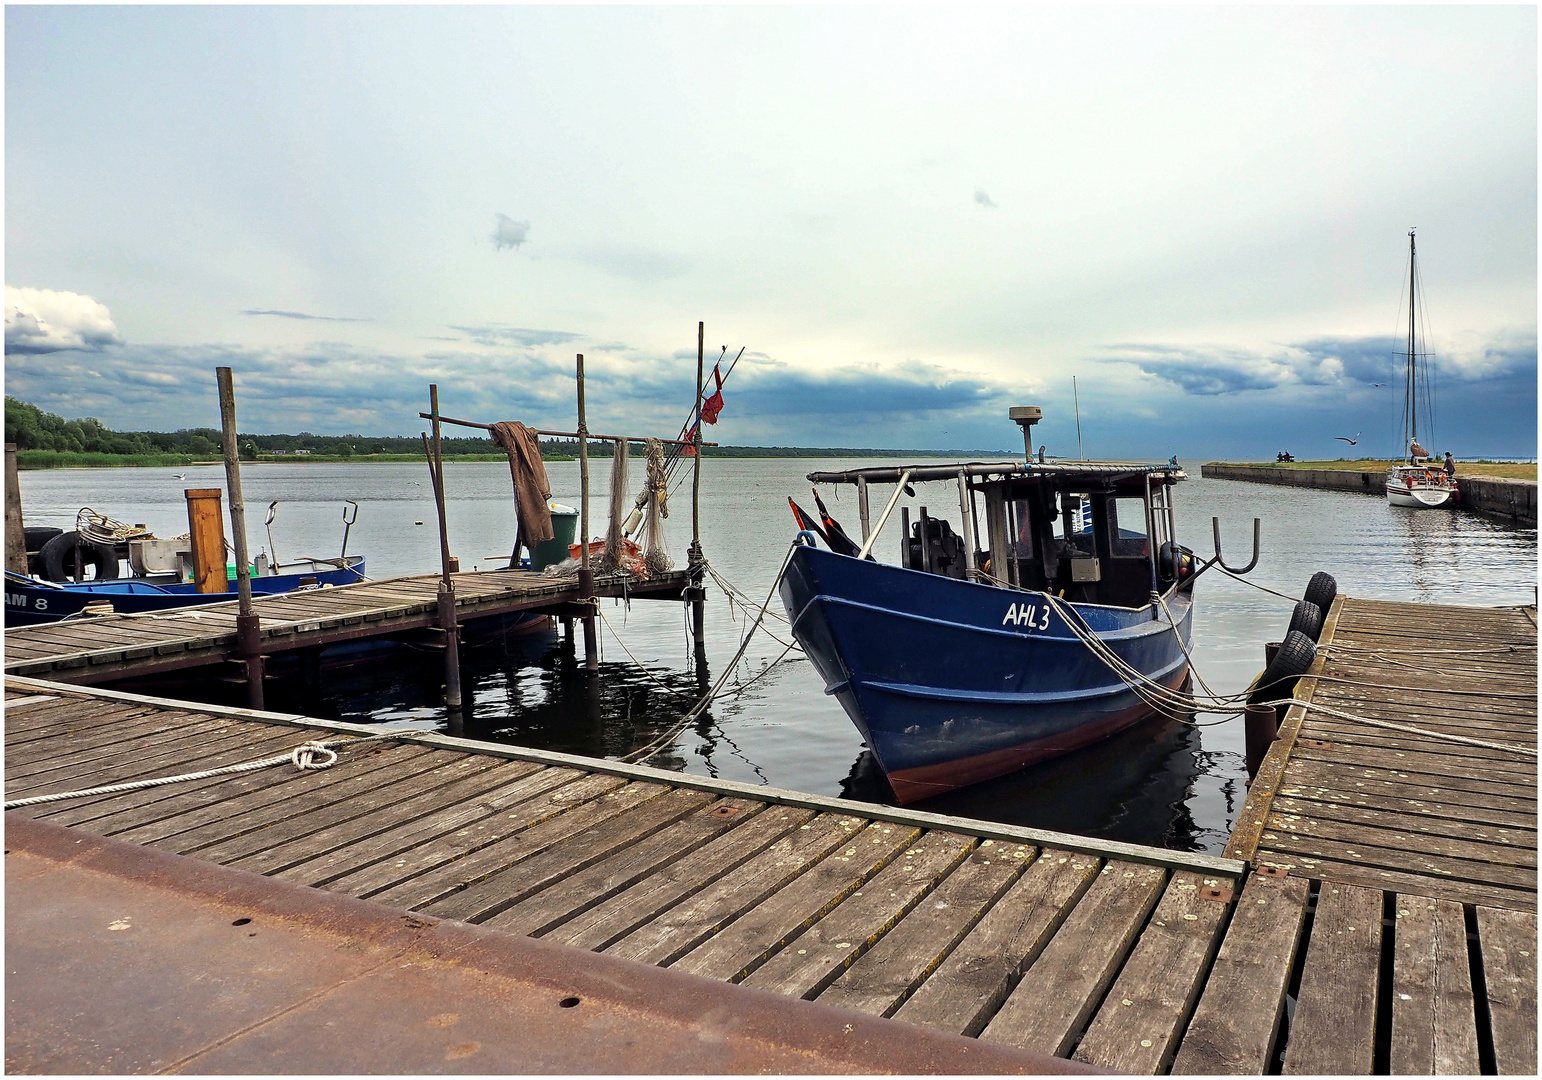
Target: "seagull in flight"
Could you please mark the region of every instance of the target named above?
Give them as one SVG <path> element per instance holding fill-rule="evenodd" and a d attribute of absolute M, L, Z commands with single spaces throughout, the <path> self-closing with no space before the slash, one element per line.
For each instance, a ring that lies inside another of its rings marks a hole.
<path fill-rule="evenodd" d="M 185 473 L 179 473 L 177 474 L 173 474 L 173 478 L 180 480 L 185 479 L 186 475 Z"/>
<path fill-rule="evenodd" d="M 1355 438 L 1343 437 L 1335 437 L 1335 440 L 1344 441 L 1350 445 L 1356 445 L 1361 432 L 1357 432 Z"/>

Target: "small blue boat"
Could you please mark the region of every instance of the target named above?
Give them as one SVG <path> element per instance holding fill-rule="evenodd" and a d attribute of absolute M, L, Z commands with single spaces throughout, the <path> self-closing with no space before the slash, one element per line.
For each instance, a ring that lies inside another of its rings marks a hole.
<path fill-rule="evenodd" d="M 8 571 L 5 576 L 5 627 L 11 627 L 56 622 L 67 617 L 82 618 L 88 604 L 109 604 L 112 613 L 144 613 L 235 600 L 236 592 L 233 581 L 228 593 L 199 593 L 193 583 L 132 578 L 56 583 L 25 577 Z M 254 596 L 273 595 L 308 588 L 349 584 L 364 580 L 365 557 L 356 555 L 333 560 L 303 560 L 274 567 L 274 573 L 250 578 Z"/>
<path fill-rule="evenodd" d="M 1083 639 L 1091 638 L 1144 678 L 1176 690 L 1190 677 L 1186 653 L 1192 634 L 1194 559 L 1173 540 L 1172 487 L 1187 478 L 1177 465 L 1111 462 L 1041 460 L 870 468 L 808 476 L 814 484 L 855 483 L 865 542 L 856 556 L 797 545 L 779 587 L 794 636 L 864 737 L 900 803 L 910 803 L 1011 772 L 1110 736 L 1153 714 L 1149 690 L 1141 694 Z M 906 487 L 926 480 L 955 486 L 962 535 L 922 507 L 913 527 L 904 509 L 900 566 L 872 561 L 867 553 Z M 866 492 L 872 484 L 896 484 L 895 496 L 871 531 Z"/>

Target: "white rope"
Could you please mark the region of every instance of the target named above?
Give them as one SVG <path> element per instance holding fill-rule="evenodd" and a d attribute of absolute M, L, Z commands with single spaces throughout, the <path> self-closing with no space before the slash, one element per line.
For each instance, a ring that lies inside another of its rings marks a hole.
<path fill-rule="evenodd" d="M 734 657 L 724 668 L 712 687 L 678 723 L 646 745 L 620 758 L 624 762 L 644 762 L 659 752 L 678 734 L 703 713 L 713 699 L 717 696 L 745 652 L 756 631 L 761 625 L 783 575 L 797 546 L 797 539 L 790 546 L 766 596 L 756 620 L 744 637 Z"/>
<path fill-rule="evenodd" d="M 309 741 L 296 747 L 290 752 L 250 762 L 173 776 L 141 780 L 80 790 L 37 796 L 4 802 L 4 810 L 76 798 L 113 794 L 224 775 L 237 774 L 288 763 L 303 771 L 326 769 L 336 762 L 338 754 L 329 747 L 357 745 L 366 742 L 399 737 L 403 732 L 393 732 L 345 740 Z"/>

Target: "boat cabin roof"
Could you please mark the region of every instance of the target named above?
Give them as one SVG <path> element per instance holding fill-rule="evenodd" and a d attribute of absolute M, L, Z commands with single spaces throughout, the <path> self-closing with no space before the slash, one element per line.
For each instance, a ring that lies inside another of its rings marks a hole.
<path fill-rule="evenodd" d="M 856 483 L 863 481 L 870 484 L 895 483 L 908 471 L 911 483 L 938 480 L 956 480 L 961 472 L 972 478 L 999 480 L 1037 478 L 1063 482 L 1073 481 L 1109 484 L 1128 478 L 1155 475 L 1174 482 L 1188 479 L 1182 468 L 1170 462 L 1081 461 L 1051 460 L 1046 462 L 1014 460 L 994 463 L 983 462 L 912 465 L 887 465 L 839 471 L 821 471 L 808 474 L 807 479 L 814 484 Z"/>

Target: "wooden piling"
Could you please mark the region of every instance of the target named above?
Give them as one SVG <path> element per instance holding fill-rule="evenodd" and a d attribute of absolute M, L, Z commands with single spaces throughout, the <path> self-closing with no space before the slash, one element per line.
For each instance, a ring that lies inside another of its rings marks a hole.
<path fill-rule="evenodd" d="M 237 630 L 240 655 L 245 664 L 249 707 L 256 709 L 264 709 L 263 666 L 259 618 L 253 611 L 249 556 L 245 527 L 244 504 L 240 475 L 239 452 L 232 369 L 219 366 L 216 370 L 222 425 L 222 440 L 235 554 L 238 600 Z M 219 578 L 225 578 L 222 551 L 219 563 Z"/>
<path fill-rule="evenodd" d="M 586 417 L 584 359 L 582 354 L 577 354 L 576 369 L 578 422 L 577 431 L 578 436 L 581 486 L 579 591 L 584 602 L 593 603 L 594 583 L 590 560 L 590 485 L 587 442 L 588 436 Z M 598 668 L 598 648 L 594 615 L 590 614 L 582 617 L 586 668 L 593 670 Z"/>
<path fill-rule="evenodd" d="M 208 489 L 185 489 L 184 493 L 187 503 L 190 545 L 194 569 L 194 582 L 198 593 L 228 593 L 228 580 L 225 567 L 225 548 L 222 505 L 223 492 L 220 488 Z"/>
<path fill-rule="evenodd" d="M 450 553 L 448 538 L 441 437 L 441 425 L 436 384 L 430 384 L 434 484 L 441 550 L 442 576 L 437 595 L 437 612 L 439 626 L 444 636 L 445 654 L 445 703 L 449 710 L 461 709 L 462 697 L 458 650 L 458 630 L 454 581 L 452 575 L 458 568 Z"/>
<path fill-rule="evenodd" d="M 27 574 L 25 539 L 20 492 L 19 488 L 16 444 L 5 443 L 5 569 L 10 572 L 23 575 Z"/>

